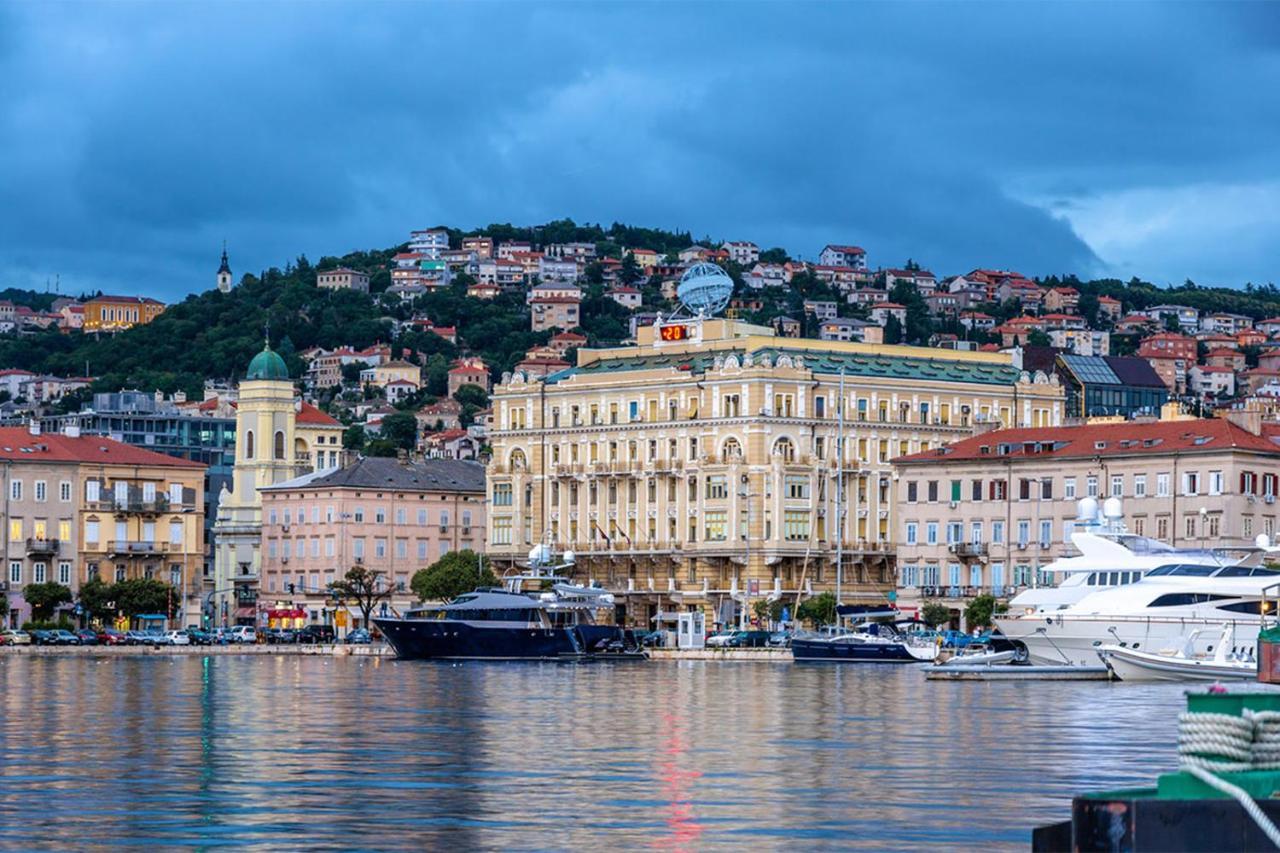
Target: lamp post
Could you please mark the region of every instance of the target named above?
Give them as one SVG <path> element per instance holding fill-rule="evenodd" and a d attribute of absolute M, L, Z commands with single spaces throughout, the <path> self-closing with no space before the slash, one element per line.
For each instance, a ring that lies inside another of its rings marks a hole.
<path fill-rule="evenodd" d="M 746 503 L 747 524 L 744 539 L 745 545 L 744 572 L 739 575 L 740 586 L 742 597 L 742 607 L 739 614 L 739 630 L 746 630 L 748 597 L 746 585 L 749 581 L 741 574 L 749 574 L 750 565 L 751 547 L 752 498 L 759 497 L 756 493 L 750 491 L 749 486 L 744 484 L 738 490 L 738 497 L 743 499 Z"/>
<path fill-rule="evenodd" d="M 1201 547 L 1203 551 L 1205 546 L 1207 519 L 1208 512 L 1207 508 L 1202 506 L 1199 510 L 1199 537 L 1201 541 Z"/>

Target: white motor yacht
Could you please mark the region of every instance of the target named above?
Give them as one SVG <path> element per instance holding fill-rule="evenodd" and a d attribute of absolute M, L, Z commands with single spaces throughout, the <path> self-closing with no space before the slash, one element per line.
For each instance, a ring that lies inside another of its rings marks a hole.
<path fill-rule="evenodd" d="M 1228 626 L 1256 634 L 1269 609 L 1263 591 L 1280 583 L 1280 570 L 1260 565 L 1260 556 L 1273 552 L 1259 551 L 1254 555 L 1228 567 L 1190 563 L 1163 566 L 1152 570 L 1136 583 L 1091 593 L 1067 608 L 1017 617 L 996 617 L 996 622 L 1008 638 L 1025 644 L 1032 662 L 1042 664 L 1096 665 L 1098 649 L 1109 643 L 1140 651 L 1157 651 L 1169 646 L 1196 629 Z M 1190 655 L 1213 655 L 1217 636 L 1203 630 L 1193 638 Z"/>

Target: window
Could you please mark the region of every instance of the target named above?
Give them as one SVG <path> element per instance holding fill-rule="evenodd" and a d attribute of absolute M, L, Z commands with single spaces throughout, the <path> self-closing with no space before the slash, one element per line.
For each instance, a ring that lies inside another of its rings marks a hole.
<path fill-rule="evenodd" d="M 982 543 L 983 533 L 983 523 L 980 521 L 972 521 L 970 528 L 970 544 L 979 545 Z"/>
<path fill-rule="evenodd" d="M 717 476 L 709 476 L 706 480 L 706 498 L 716 500 L 728 498 L 728 491 L 727 478 L 721 474 Z"/>
<path fill-rule="evenodd" d="M 353 516 L 353 520 L 358 523 L 363 523 L 365 518 L 364 514 L 364 510 L 362 506 L 358 506 L 354 508 Z"/>
<path fill-rule="evenodd" d="M 1086 496 L 1091 497 L 1098 497 L 1098 477 L 1091 475 L 1086 478 Z"/>
<path fill-rule="evenodd" d="M 917 483 L 916 481 L 907 481 L 907 502 L 912 503 L 916 503 L 918 494 Z"/>
<path fill-rule="evenodd" d="M 245 443 L 245 458 L 250 460 L 255 458 L 254 438 L 254 434 L 251 430 L 246 432 Z"/>
<path fill-rule="evenodd" d="M 1194 496 L 1199 493 L 1200 483 L 1199 472 L 1184 472 L 1182 479 L 1182 491 L 1185 496 Z"/>
<path fill-rule="evenodd" d="M 172 505 L 181 505 L 183 502 L 183 487 L 181 483 L 171 483 L 169 489 L 169 500 Z"/>
<path fill-rule="evenodd" d="M 1005 522 L 1001 520 L 994 520 L 992 524 L 991 540 L 993 544 L 1003 544 L 1005 536 Z"/>
<path fill-rule="evenodd" d="M 169 527 L 169 535 L 168 542 L 175 544 L 181 544 L 183 541 L 183 523 L 179 520 L 171 520 Z"/>
<path fill-rule="evenodd" d="M 1220 534 L 1220 515 L 1215 514 L 1207 516 L 1207 530 L 1205 535 L 1209 538 L 1217 538 Z"/>
<path fill-rule="evenodd" d="M 335 554 L 335 540 L 331 537 L 325 539 L 324 546 L 325 544 L 324 553 L 326 557 L 333 557 Z"/>
<path fill-rule="evenodd" d="M 375 538 L 374 542 L 375 546 L 375 557 L 382 558 L 386 556 L 387 550 L 387 543 L 386 539 L 380 538 Z"/>
<path fill-rule="evenodd" d="M 1029 540 L 1030 536 L 1030 520 L 1019 520 L 1017 528 L 1017 545 L 1025 547 Z"/>
<path fill-rule="evenodd" d="M 57 582 L 65 586 L 69 585 L 71 581 L 71 563 L 67 561 L 59 562 L 58 569 L 58 580 Z"/>
<path fill-rule="evenodd" d="M 1159 517 L 1157 520 L 1157 539 L 1165 541 L 1169 540 L 1169 519 L 1166 517 Z"/>
<path fill-rule="evenodd" d="M 787 476 L 785 479 L 785 498 L 792 500 L 808 499 L 810 486 L 809 478 L 805 476 Z"/>
<path fill-rule="evenodd" d="M 982 481 L 976 479 L 971 481 L 971 500 L 975 502 L 980 502 L 982 499 Z"/>
<path fill-rule="evenodd" d="M 47 485 L 46 481 L 40 480 L 34 481 L 34 500 L 37 502 L 45 502 L 47 499 Z"/>
<path fill-rule="evenodd" d="M 723 511 L 709 511 L 704 514 L 704 541 L 725 541 L 727 537 L 727 513 Z"/>
<path fill-rule="evenodd" d="M 930 502 L 937 502 L 938 498 L 938 481 L 927 481 L 927 500 Z"/>
<path fill-rule="evenodd" d="M 1070 500 L 1076 499 L 1076 479 L 1073 477 L 1064 479 L 1064 498 Z"/>
<path fill-rule="evenodd" d="M 70 502 L 72 498 L 72 483 L 69 481 L 62 481 L 59 485 L 59 500 L 62 502 Z"/>
<path fill-rule="evenodd" d="M 408 544 L 406 539 L 396 539 L 396 557 L 402 559 L 407 557 L 408 549 Z"/>
<path fill-rule="evenodd" d="M 1159 473 L 1156 479 L 1156 493 L 1157 497 L 1166 497 L 1170 496 L 1170 475 L 1167 473 Z"/>
<path fill-rule="evenodd" d="M 1112 475 L 1110 479 L 1110 497 L 1123 497 L 1123 475 Z"/>
<path fill-rule="evenodd" d="M 420 539 L 417 542 L 417 557 L 421 560 L 427 558 L 427 541 Z"/>
<path fill-rule="evenodd" d="M 1188 515 L 1185 519 L 1185 536 L 1190 539 L 1196 538 L 1196 517 L 1193 515 Z"/>
<path fill-rule="evenodd" d="M 10 483 L 10 499 L 13 501 L 21 501 L 23 493 L 23 481 L 14 479 Z"/>
<path fill-rule="evenodd" d="M 961 542 L 963 535 L 963 529 L 961 521 L 947 522 L 946 533 L 946 544 L 955 544 Z"/>
<path fill-rule="evenodd" d="M 355 538 L 353 541 L 353 556 L 358 559 L 363 559 L 365 552 L 365 540 L 362 538 Z"/>
<path fill-rule="evenodd" d="M 805 511 L 787 511 L 784 517 L 784 538 L 788 541 L 803 541 L 809 539 L 810 521 L 810 514 Z"/>
<path fill-rule="evenodd" d="M 793 443 L 788 438 L 780 438 L 774 443 L 773 455 L 781 457 L 782 461 L 789 463 L 795 461 L 795 449 Z"/>
<path fill-rule="evenodd" d="M 375 523 L 380 524 L 385 524 L 386 520 L 386 513 L 385 508 L 379 507 L 375 508 L 374 519 Z M 301 520 L 301 514 L 300 516 L 300 522 Z"/>
<path fill-rule="evenodd" d="M 962 498 L 962 481 L 958 480 L 952 480 L 950 483 L 950 502 L 959 502 Z"/>
<path fill-rule="evenodd" d="M 402 525 L 407 523 L 407 510 L 402 507 L 396 509 L 395 516 L 396 523 Z"/>
<path fill-rule="evenodd" d="M 33 583 L 38 584 L 46 583 L 47 579 L 46 575 L 47 565 L 43 562 L 37 562 L 33 564 Z"/>
<path fill-rule="evenodd" d="M 97 520 L 86 520 L 85 525 L 85 539 L 87 543 L 98 543 L 100 540 L 100 522 Z"/>
<path fill-rule="evenodd" d="M 905 540 L 907 545 L 917 545 L 918 529 L 918 524 L 915 522 L 907 522 L 905 526 Z"/>
<path fill-rule="evenodd" d="M 1052 500 L 1053 496 L 1053 482 L 1051 478 L 1042 478 L 1040 485 L 1040 496 L 1042 500 Z"/>
<path fill-rule="evenodd" d="M 19 561 L 11 561 L 9 565 L 9 584 L 22 584 L 22 572 L 23 564 Z"/>
<path fill-rule="evenodd" d="M 1146 496 L 1146 474 L 1135 474 L 1133 484 L 1133 496 L 1136 498 L 1142 498 Z"/>
<path fill-rule="evenodd" d="M 937 544 L 938 540 L 938 522 L 926 522 L 926 544 L 933 545 Z"/>
<path fill-rule="evenodd" d="M 498 545 L 508 545 L 512 543 L 512 519 L 509 517 L 496 517 L 493 522 L 492 539 L 493 544 Z"/>
<path fill-rule="evenodd" d="M 1052 521 L 1048 520 L 1042 520 L 1039 525 L 1040 529 L 1039 543 L 1041 548 L 1048 548 L 1052 541 Z"/>
<path fill-rule="evenodd" d="M 1210 495 L 1222 495 L 1224 488 L 1224 479 L 1222 471 L 1210 471 L 1208 479 L 1208 490 Z"/>

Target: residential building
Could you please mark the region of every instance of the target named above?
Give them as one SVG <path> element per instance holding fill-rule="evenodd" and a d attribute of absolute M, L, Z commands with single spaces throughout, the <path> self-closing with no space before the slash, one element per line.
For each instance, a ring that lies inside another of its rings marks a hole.
<path fill-rule="evenodd" d="M 263 520 L 261 530 L 263 621 L 295 626 L 300 623 L 330 624 L 342 631 L 353 626 L 360 613 L 350 602 L 338 605 L 327 589 L 355 565 L 376 572 L 395 593 L 378 612 L 403 611 L 418 602 L 409 587 L 413 574 L 453 550 L 482 550 L 485 540 L 484 468 L 479 463 L 440 459 L 415 460 L 366 457 L 338 470 L 311 474 L 261 487 Z"/>
<path fill-rule="evenodd" d="M 1205 331 L 1233 336 L 1242 331 L 1253 328 L 1253 320 L 1249 316 L 1225 312 L 1216 312 L 1205 315 L 1202 320 L 1200 328 Z"/>
<path fill-rule="evenodd" d="M 1110 332 L 1085 328 L 1054 328 L 1047 332 L 1053 347 L 1078 355 L 1091 356 L 1105 356 L 1110 354 Z"/>
<path fill-rule="evenodd" d="M 616 595 L 628 622 L 647 625 L 659 609 L 707 608 L 727 624 L 734 608 L 771 594 L 799 597 L 834 588 L 836 553 L 842 554 L 845 600 L 881 600 L 894 581 L 890 459 L 968 435 L 981 422 L 1057 425 L 1063 413 L 1062 388 L 1050 377 L 1023 373 L 1003 354 L 778 338 L 768 329 L 722 318 L 639 328 L 636 346 L 578 351 L 577 365 L 538 381 L 517 370 L 504 376 L 492 395 L 489 555 L 500 570 L 524 560 L 531 544 L 547 542 L 576 553 L 574 578 L 599 582 Z"/>
<path fill-rule="evenodd" d="M 638 248 L 634 247 L 627 250 L 632 256 L 636 264 L 643 269 L 648 269 L 657 266 L 663 257 L 656 251 L 644 248 Z"/>
<path fill-rule="evenodd" d="M 1040 429 L 1004 429 L 894 459 L 895 527 L 900 605 L 909 610 L 926 600 L 939 599 L 959 610 L 967 598 L 986 592 L 1004 598 L 1030 586 L 1051 585 L 1056 580 L 1041 570 L 1050 562 L 1075 553 L 1070 543 L 1077 521 L 1077 502 L 1083 498 L 1120 498 L 1128 530 L 1180 547 L 1251 544 L 1257 534 L 1275 535 L 1279 425 L 1266 424 L 1254 413 L 1242 417 L 1113 423 Z"/>
<path fill-rule="evenodd" d="M 496 251 L 497 257 L 506 260 L 514 260 L 517 253 L 527 253 L 532 252 L 533 248 L 529 242 L 525 241 L 508 241 L 499 244 Z"/>
<path fill-rule="evenodd" d="M 838 316 L 838 303 L 834 301 L 824 301 L 806 300 L 803 305 L 804 312 L 811 315 L 818 321 L 833 319 Z"/>
<path fill-rule="evenodd" d="M 84 306 L 84 332 L 117 332 L 139 325 L 149 324 L 164 311 L 166 306 L 157 300 L 147 297 L 125 296 L 99 296 L 87 301 Z"/>
<path fill-rule="evenodd" d="M 572 330 L 580 325 L 580 315 L 581 291 L 576 288 L 568 288 L 572 293 L 566 292 L 562 293 L 534 287 L 530 300 L 531 312 L 531 327 L 534 332 L 549 329 Z"/>
<path fill-rule="evenodd" d="M 1187 369 L 1197 362 L 1197 344 L 1194 338 L 1172 332 L 1161 332 L 1143 339 L 1140 343 L 1137 352 L 1138 357 L 1146 359 L 1169 390 L 1176 395 L 1187 393 Z"/>
<path fill-rule="evenodd" d="M 700 261 L 706 260 L 709 250 L 701 245 L 695 244 L 680 251 L 677 256 L 681 265 L 687 266 Z"/>
<path fill-rule="evenodd" d="M 448 250 L 450 246 L 448 232 L 443 228 L 416 230 L 411 232 L 408 247 L 408 252 L 436 259 L 443 252 Z"/>
<path fill-rule="evenodd" d="M 422 383 L 421 369 L 418 365 L 402 360 L 393 360 L 361 371 L 360 378 L 363 385 L 372 385 L 386 389 L 392 382 L 405 382 L 411 384 L 414 389 L 420 388 Z"/>
<path fill-rule="evenodd" d="M 555 350 L 559 355 L 563 355 L 571 349 L 585 346 L 587 342 L 586 336 L 578 333 L 565 331 L 558 333 L 552 336 L 549 342 L 548 346 Z M 632 332 L 634 336 L 634 329 Z"/>
<path fill-rule="evenodd" d="M 620 285 L 612 288 L 606 292 L 606 295 L 618 304 L 625 308 L 632 310 L 641 307 L 642 299 L 642 295 L 639 288 L 631 286 Z"/>
<path fill-rule="evenodd" d="M 461 247 L 462 251 L 474 254 L 478 260 L 487 259 L 493 257 L 493 242 L 492 238 L 485 236 L 469 236 L 462 239 Z"/>
<path fill-rule="evenodd" d="M 819 339 L 826 341 L 841 341 L 846 342 L 855 341 L 862 342 L 866 340 L 867 330 L 873 328 L 877 329 L 881 328 L 875 323 L 854 318 L 844 318 L 836 317 L 822 322 L 819 326 Z"/>
<path fill-rule="evenodd" d="M 1158 414 L 1169 399 L 1169 389 L 1146 360 L 1135 357 L 1093 356 L 1062 354 L 1056 359 L 1057 373 L 1066 389 L 1066 416 L 1073 418 L 1104 416 L 1132 417 L 1140 414 L 1153 415 Z"/>
<path fill-rule="evenodd" d="M 1079 291 L 1071 287 L 1063 286 L 1048 289 L 1044 294 L 1043 305 L 1045 311 L 1066 314 L 1078 314 L 1080 296 Z"/>
<path fill-rule="evenodd" d="M 877 325 L 884 326 L 890 317 L 896 318 L 901 325 L 906 323 L 906 307 L 898 303 L 886 302 L 881 302 L 873 305 L 870 310 L 870 317 Z"/>
<path fill-rule="evenodd" d="M 447 393 L 449 397 L 454 397 L 460 388 L 470 385 L 479 387 L 487 394 L 490 387 L 490 379 L 489 372 L 482 359 L 475 357 L 468 357 L 458 360 L 448 372 L 447 387 Z"/>
<path fill-rule="evenodd" d="M 1234 396 L 1236 388 L 1235 380 L 1236 369 L 1229 367 L 1206 365 L 1195 365 L 1188 370 L 1188 382 L 1191 391 L 1204 397 L 1212 396 L 1224 398 Z"/>
<path fill-rule="evenodd" d="M 1280 334 L 1280 317 L 1273 317 L 1259 321 L 1256 325 L 1256 330 L 1264 334 L 1269 338 L 1274 338 Z"/>
<path fill-rule="evenodd" d="M 793 318 L 784 315 L 780 315 L 771 319 L 770 324 L 778 336 L 797 338 L 801 336 L 801 325 L 799 321 Z"/>
<path fill-rule="evenodd" d="M 460 429 L 461 423 L 462 405 L 455 400 L 446 398 L 435 403 L 423 406 L 415 414 L 419 434 L 424 434 L 438 431 Z"/>
<path fill-rule="evenodd" d="M 845 267 L 857 270 L 867 270 L 866 251 L 859 247 L 850 245 L 838 245 L 828 244 L 822 249 L 819 255 L 818 264 L 822 266 L 833 267 Z"/>
<path fill-rule="evenodd" d="M 1106 323 L 1114 323 L 1122 316 L 1122 305 L 1121 301 L 1112 297 L 1103 295 L 1098 297 L 1098 312 L 1097 316 L 1100 321 Z"/>
<path fill-rule="evenodd" d="M 966 328 L 986 331 L 995 328 L 995 319 L 992 315 L 977 311 L 965 311 L 959 314 L 961 325 Z"/>
<path fill-rule="evenodd" d="M 525 283 L 524 266 L 518 261 L 501 258 L 486 258 L 480 260 L 478 264 L 478 283 L 482 285 L 491 285 L 508 289 L 520 287 Z"/>
<path fill-rule="evenodd" d="M 324 289 L 341 290 L 353 290 L 365 293 L 369 293 L 369 276 L 363 272 L 344 267 L 317 272 L 317 286 Z"/>
<path fill-rule="evenodd" d="M 542 282 L 574 282 L 578 280 L 580 273 L 580 268 L 578 262 L 572 258 L 562 258 L 549 255 L 545 255 L 539 260 L 537 274 Z"/>
<path fill-rule="evenodd" d="M 760 248 L 752 242 L 746 241 L 732 241 L 723 243 L 720 248 L 728 253 L 729 259 L 743 267 L 759 262 Z"/>
<path fill-rule="evenodd" d="M 98 576 L 106 583 L 149 576 L 174 586 L 178 625 L 198 624 L 202 613 L 204 547 L 202 531 L 204 465 L 130 446 L 101 436 L 81 436 L 73 425 L 63 434 L 47 433 L 34 424 L 28 428 L 0 428 L 0 450 L 5 572 L 0 586 L 8 600 L 6 620 L 12 627 L 31 618 L 30 608 L 22 596 L 27 584 L 57 582 L 76 594 L 87 579 Z"/>
<path fill-rule="evenodd" d="M 422 449 L 427 457 L 438 459 L 479 460 L 483 441 L 462 428 L 434 433 L 426 436 L 422 439 Z"/>
<path fill-rule="evenodd" d="M 588 242 L 570 242 L 559 244 L 551 244 L 546 247 L 546 254 L 554 258 L 572 260 L 580 264 L 585 264 L 597 258 L 596 244 Z"/>
<path fill-rule="evenodd" d="M 1220 347 L 1208 351 L 1203 359 L 1206 365 L 1217 367 L 1226 367 L 1236 371 L 1243 371 L 1246 367 L 1246 357 L 1244 353 L 1237 349 L 1226 347 Z M 1259 365 L 1263 364 L 1259 359 Z"/>
<path fill-rule="evenodd" d="M 759 290 L 768 287 L 784 287 L 791 280 L 784 265 L 773 263 L 756 263 L 743 277 L 743 281 L 746 286 L 755 290 Z"/>
<path fill-rule="evenodd" d="M 1163 304 L 1151 307 L 1143 312 L 1145 315 L 1163 325 L 1175 324 L 1174 329 L 1181 331 L 1194 332 L 1199 329 L 1200 315 L 1198 310 L 1188 306 Z"/>

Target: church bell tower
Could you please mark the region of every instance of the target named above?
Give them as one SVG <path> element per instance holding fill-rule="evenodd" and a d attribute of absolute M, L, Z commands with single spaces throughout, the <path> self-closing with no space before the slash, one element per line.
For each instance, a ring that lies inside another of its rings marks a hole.
<path fill-rule="evenodd" d="M 217 273 L 217 287 L 219 291 L 226 293 L 230 291 L 232 287 L 232 274 L 229 265 L 225 242 L 225 240 L 221 258 L 221 264 Z"/>

